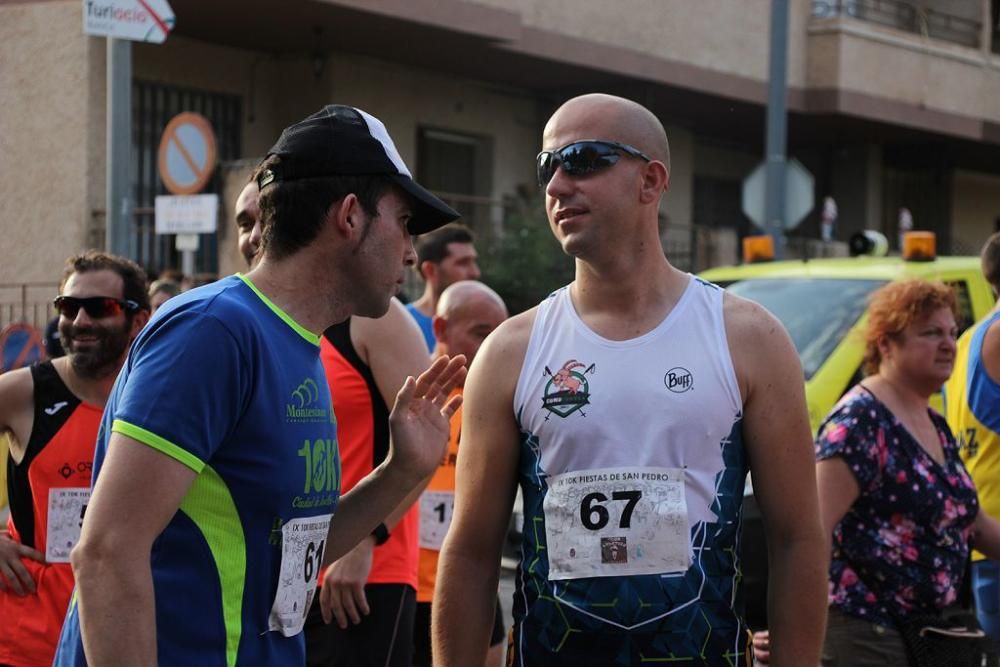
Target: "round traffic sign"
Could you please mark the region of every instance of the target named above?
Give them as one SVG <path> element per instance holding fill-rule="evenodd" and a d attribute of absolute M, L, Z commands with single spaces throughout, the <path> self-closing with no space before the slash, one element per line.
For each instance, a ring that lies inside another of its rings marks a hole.
<path fill-rule="evenodd" d="M 0 372 L 4 372 L 27 366 L 33 363 L 47 359 L 43 339 L 35 328 L 25 323 L 15 323 L 7 326 L 0 333 Z"/>
<path fill-rule="evenodd" d="M 170 120 L 163 132 L 159 147 L 158 158 L 159 173 L 167 190 L 174 194 L 183 195 L 199 193 L 208 184 L 216 165 L 216 142 L 214 133 L 208 120 L 194 112 L 183 112 Z"/>

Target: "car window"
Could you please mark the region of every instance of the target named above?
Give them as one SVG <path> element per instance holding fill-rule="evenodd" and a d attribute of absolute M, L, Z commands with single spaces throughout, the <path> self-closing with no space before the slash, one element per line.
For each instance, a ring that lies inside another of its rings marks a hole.
<path fill-rule="evenodd" d="M 867 298 L 874 290 L 883 285 L 885 281 L 811 278 L 790 278 L 786 279 L 754 278 L 731 283 L 727 288 L 730 292 L 757 302 L 766 308 L 780 320 L 788 331 L 799 354 L 806 381 L 812 377 L 863 313 L 867 305 Z"/>

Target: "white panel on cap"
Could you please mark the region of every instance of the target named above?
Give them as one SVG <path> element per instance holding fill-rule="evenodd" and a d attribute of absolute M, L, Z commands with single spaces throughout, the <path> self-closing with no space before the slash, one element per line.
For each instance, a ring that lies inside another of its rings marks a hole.
<path fill-rule="evenodd" d="M 380 142 L 389 158 L 400 173 L 408 177 L 412 178 L 411 174 L 401 157 L 386 129 L 384 125 L 379 119 L 360 109 L 355 108 L 362 116 L 368 125 L 371 135 Z"/>

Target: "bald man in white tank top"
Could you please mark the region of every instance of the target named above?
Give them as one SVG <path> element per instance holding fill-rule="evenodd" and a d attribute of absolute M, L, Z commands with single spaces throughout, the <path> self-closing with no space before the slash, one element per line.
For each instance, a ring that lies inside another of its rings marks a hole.
<path fill-rule="evenodd" d="M 481 664 L 492 618 L 498 556 L 517 484 L 523 490 L 525 523 L 508 665 L 633 665 L 645 660 L 684 659 L 691 665 L 749 664 L 749 634 L 740 613 L 739 532 L 746 471 L 752 470 L 769 543 L 772 665 L 817 664 L 825 617 L 828 540 L 820 528 L 811 438 L 799 361 L 787 333 L 766 310 L 670 266 L 658 236 L 658 208 L 669 181 L 669 149 L 663 127 L 652 113 L 634 102 L 606 95 L 587 95 L 565 102 L 547 123 L 537 166 L 552 232 L 576 265 L 576 279 L 537 307 L 505 322 L 485 343 L 467 382 L 453 524 L 442 551 L 433 622 L 435 664 L 441 667 Z"/>

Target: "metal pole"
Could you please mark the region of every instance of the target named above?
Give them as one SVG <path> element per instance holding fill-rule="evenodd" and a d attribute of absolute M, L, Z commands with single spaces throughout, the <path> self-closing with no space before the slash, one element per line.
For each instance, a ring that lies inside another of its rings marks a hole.
<path fill-rule="evenodd" d="M 129 236 L 132 224 L 130 192 L 131 106 L 131 82 L 132 78 L 131 41 L 108 37 L 107 42 L 107 125 L 106 148 L 107 170 L 106 197 L 106 232 L 105 247 L 108 252 L 122 256 L 129 256 Z"/>
<path fill-rule="evenodd" d="M 181 252 L 182 258 L 182 273 L 189 278 L 194 275 L 195 267 L 195 252 L 191 250 L 185 250 Z"/>
<path fill-rule="evenodd" d="M 783 258 L 785 241 L 784 237 L 786 190 L 787 90 L 786 85 L 787 69 L 788 13 L 788 0 L 772 0 L 771 5 L 769 81 L 766 132 L 766 156 L 765 217 L 768 233 L 773 236 L 775 256 L 778 260 Z"/>

